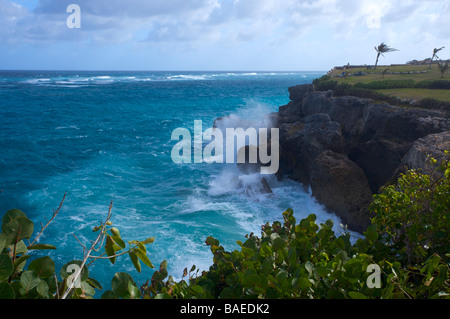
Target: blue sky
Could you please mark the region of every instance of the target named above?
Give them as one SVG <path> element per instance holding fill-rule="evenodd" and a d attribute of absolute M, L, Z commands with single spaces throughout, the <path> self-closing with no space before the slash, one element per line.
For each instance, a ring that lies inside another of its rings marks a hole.
<path fill-rule="evenodd" d="M 383 42 L 400 50 L 381 57 L 380 64 L 403 63 L 410 60 L 430 57 L 434 48 L 446 47 L 438 56 L 444 60 L 450 57 L 450 1 L 422 0 L 181 0 L 0 0 L 0 69 L 77 70 L 184 70 L 325 71 L 337 65 L 352 64 L 374 64 L 376 56 L 374 46 Z M 81 29 L 68 29 L 66 22 L 69 15 L 65 10 L 71 2 L 81 7 Z"/>

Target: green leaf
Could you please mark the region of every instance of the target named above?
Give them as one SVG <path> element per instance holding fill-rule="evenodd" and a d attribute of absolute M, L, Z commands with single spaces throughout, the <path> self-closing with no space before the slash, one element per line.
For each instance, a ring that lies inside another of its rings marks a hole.
<path fill-rule="evenodd" d="M 40 281 L 38 285 L 37 286 L 37 291 L 41 297 L 48 298 L 49 296 L 49 288 L 48 284 L 44 281 Z"/>
<path fill-rule="evenodd" d="M 260 250 L 260 255 L 264 258 L 270 256 L 272 256 L 272 250 L 267 242 L 266 242 L 262 244 Z"/>
<path fill-rule="evenodd" d="M 130 251 L 129 254 L 131 260 L 136 269 L 140 274 L 141 272 L 141 266 L 139 260 L 139 259 L 136 253 L 132 251 Z"/>
<path fill-rule="evenodd" d="M 375 242 L 378 238 L 377 225 L 375 224 L 373 224 L 369 226 L 364 234 L 370 241 Z"/>
<path fill-rule="evenodd" d="M 298 285 L 301 290 L 308 290 L 312 285 L 310 281 L 307 277 L 300 277 L 298 281 Z"/>
<path fill-rule="evenodd" d="M 110 229 L 113 236 L 120 237 L 120 231 L 115 227 L 113 227 Z"/>
<path fill-rule="evenodd" d="M 155 268 L 148 257 L 146 253 L 141 251 L 142 250 L 135 249 L 134 251 L 138 258 L 147 266 L 151 268 Z"/>
<path fill-rule="evenodd" d="M 250 274 L 252 275 L 246 275 L 243 280 L 243 285 L 248 288 L 255 287 L 259 286 L 261 283 L 261 279 L 259 275 L 255 274 Z"/>
<path fill-rule="evenodd" d="M 305 263 L 305 267 L 309 274 L 312 275 L 314 267 L 314 263 L 313 265 L 310 261 L 308 261 Z"/>
<path fill-rule="evenodd" d="M 95 294 L 95 289 L 86 281 L 82 282 L 81 283 L 81 288 L 82 292 L 86 295 L 91 295 L 91 296 Z"/>
<path fill-rule="evenodd" d="M 198 285 L 195 285 L 189 288 L 195 293 L 193 294 L 201 295 L 205 292 L 204 291 L 202 287 Z"/>
<path fill-rule="evenodd" d="M 28 268 L 28 270 L 34 270 L 39 277 L 42 278 L 48 278 L 53 276 L 55 272 L 55 264 L 53 260 L 49 257 L 48 256 L 40 258 L 39 258 L 31 262 Z"/>
<path fill-rule="evenodd" d="M 9 283 L 5 282 L 0 282 L 0 300 L 11 299 L 15 299 L 15 293 L 13 288 Z"/>
<path fill-rule="evenodd" d="M 24 255 L 14 261 L 14 272 L 18 271 L 22 271 L 26 261 L 28 259 L 32 256 L 29 255 Z"/>
<path fill-rule="evenodd" d="M 118 246 L 122 249 L 124 249 L 126 246 L 125 242 L 119 237 L 121 236 L 113 236 L 113 239 Z M 118 250 L 117 248 L 116 251 Z"/>
<path fill-rule="evenodd" d="M 272 249 L 273 251 L 277 251 L 285 247 L 286 245 L 285 241 L 282 238 L 278 237 L 272 241 Z"/>
<path fill-rule="evenodd" d="M 115 256 L 109 259 L 112 264 L 114 264 L 116 260 L 114 247 L 113 247 L 115 243 L 112 237 L 108 235 L 107 236 L 107 237 L 105 245 L 105 250 L 107 254 L 108 257 Z"/>
<path fill-rule="evenodd" d="M 140 291 L 136 284 L 134 282 L 130 281 L 128 283 L 128 290 L 129 298 L 132 299 L 139 299 L 141 295 L 140 296 Z"/>
<path fill-rule="evenodd" d="M 121 272 L 115 274 L 112 280 L 111 286 L 113 291 L 118 297 L 126 299 L 132 298 L 136 297 L 139 291 L 136 284 L 130 275 L 126 273 Z"/>
<path fill-rule="evenodd" d="M 37 244 L 26 247 L 29 250 L 53 250 L 58 249 L 55 246 L 46 244 Z"/>
<path fill-rule="evenodd" d="M 141 243 L 145 245 L 153 243 L 155 241 L 155 237 L 151 237 L 141 242 Z"/>
<path fill-rule="evenodd" d="M 104 291 L 106 292 L 102 294 L 101 299 L 118 299 L 117 295 L 112 291 L 110 290 L 106 291 Z"/>
<path fill-rule="evenodd" d="M 28 294 L 31 290 L 38 286 L 38 285 L 41 281 L 38 276 L 34 271 L 30 270 L 23 273 L 22 274 L 20 278 L 20 282 L 22 287 L 21 294 L 24 295 Z"/>
<path fill-rule="evenodd" d="M 207 236 L 206 242 L 205 242 L 207 246 L 213 246 L 213 245 L 217 246 L 219 245 L 219 241 L 216 239 L 210 236 L 208 238 Z"/>
<path fill-rule="evenodd" d="M 22 216 L 22 217 L 15 218 L 6 223 L 2 229 L 3 233 L 5 236 L 7 245 L 9 245 L 17 243 L 23 239 L 27 239 L 31 238 L 34 229 L 34 225 L 32 221 L 27 218 Z"/>
<path fill-rule="evenodd" d="M 102 285 L 95 279 L 93 278 L 89 278 L 85 281 L 94 288 L 101 290 L 103 289 Z"/>
<path fill-rule="evenodd" d="M 17 243 L 15 248 L 16 256 L 20 255 L 21 254 L 26 254 L 28 251 L 27 247 L 23 240 L 22 240 Z M 12 253 L 14 250 L 14 244 L 11 244 L 9 248 Z"/>
<path fill-rule="evenodd" d="M 0 257 L 0 281 L 7 279 L 13 272 L 14 266 L 12 261 L 8 254 L 1 254 Z"/>
<path fill-rule="evenodd" d="M 5 235 L 1 234 L 0 235 L 0 255 L 7 246 L 6 239 Z"/>
<path fill-rule="evenodd" d="M 23 212 L 17 209 L 14 209 L 7 211 L 7 213 L 3 216 L 2 221 L 2 232 L 4 232 L 4 228 L 6 225 L 6 224 L 15 219 L 21 217 L 26 217 L 26 214 Z"/>
<path fill-rule="evenodd" d="M 348 291 L 348 295 L 349 295 L 351 299 L 367 299 L 367 297 L 363 294 L 359 292 L 354 291 L 350 291 L 349 293 Z"/>

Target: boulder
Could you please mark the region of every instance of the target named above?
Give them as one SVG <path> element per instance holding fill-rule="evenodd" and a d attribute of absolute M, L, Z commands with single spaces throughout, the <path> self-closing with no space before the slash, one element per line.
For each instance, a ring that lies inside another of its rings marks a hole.
<path fill-rule="evenodd" d="M 328 209 L 341 217 L 343 223 L 348 225 L 349 229 L 361 232 L 365 230 L 370 224 L 370 218 L 366 211 L 372 200 L 372 194 L 363 170 L 345 156 L 328 150 L 326 150 L 315 159 L 310 175 L 310 180 L 312 193 L 320 203 L 324 204 Z"/>
<path fill-rule="evenodd" d="M 367 99 L 350 96 L 334 97 L 332 91 L 322 92 L 314 91 L 310 85 L 293 87 L 289 89 L 291 102 L 279 109 L 277 121 L 280 132 L 280 167 L 278 178 L 287 176 L 311 188 L 314 196 L 328 208 L 347 222 L 350 229 L 361 230 L 367 225 L 369 219 L 368 208 L 372 195 L 393 179 L 404 164 L 415 168 L 424 166 L 424 154 L 430 152 L 435 154 L 449 148 L 448 141 L 450 121 L 441 111 L 397 107 Z"/>
<path fill-rule="evenodd" d="M 429 155 L 438 161 L 438 163 L 443 159 L 445 155 L 445 151 L 450 151 L 450 131 L 446 131 L 441 133 L 429 135 L 416 141 L 405 156 L 403 157 L 402 162 L 405 165 L 410 169 L 422 170 L 426 170 L 427 166 L 427 159 Z"/>

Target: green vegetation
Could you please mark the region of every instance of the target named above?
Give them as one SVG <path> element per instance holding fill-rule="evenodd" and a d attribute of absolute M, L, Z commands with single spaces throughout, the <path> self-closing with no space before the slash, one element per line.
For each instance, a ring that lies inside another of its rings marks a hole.
<path fill-rule="evenodd" d="M 389 67 L 389 71 L 377 72 L 373 70 L 368 70 L 364 68 L 352 68 L 349 76 L 345 77 L 338 73 L 341 71 L 336 69 L 321 78 L 314 80 L 313 84 L 316 90 L 320 91 L 333 90 L 334 96 L 343 96 L 348 95 L 363 98 L 369 98 L 374 100 L 388 103 L 392 105 L 442 110 L 450 116 L 450 81 L 441 78 L 440 73 L 435 65 L 430 72 L 427 66 L 402 65 Z"/>
<path fill-rule="evenodd" d="M 450 102 L 450 96 L 447 90 L 437 90 L 439 89 L 431 90 L 427 89 L 407 88 L 400 89 L 388 89 L 376 90 L 381 94 L 394 97 L 397 97 L 404 100 L 410 99 L 418 101 L 429 98 L 439 101 L 443 101 Z"/>
<path fill-rule="evenodd" d="M 443 62 L 439 62 L 438 65 L 439 69 L 441 73 L 441 78 L 444 78 L 444 73 L 448 70 L 449 66 L 449 61 L 445 61 Z"/>
<path fill-rule="evenodd" d="M 238 242 L 240 249 L 230 252 L 225 250 L 217 239 L 208 236 L 205 243 L 211 251 L 213 263 L 209 270 L 199 274 L 195 266 L 184 270 L 182 281 L 176 282 L 168 274 L 166 261 L 162 262 L 159 268 L 145 285 L 139 288 L 129 274 L 120 272 L 113 276 L 110 291 L 103 292 L 102 299 L 128 299 L 289 298 L 400 299 L 450 298 L 449 255 L 450 235 L 450 162 L 448 152 L 440 165 L 434 160 L 430 159 L 430 170 L 426 172 L 410 171 L 401 176 L 396 184 L 384 188 L 380 194 L 375 195 L 371 210 L 374 215 L 372 223 L 364 233 L 364 237 L 352 244 L 349 232 L 334 234 L 332 220 L 318 225 L 314 214 L 297 223 L 291 208 L 282 214 L 283 222 L 266 223 L 262 228 L 260 237 L 249 234 L 245 242 Z M 45 249 L 56 249 L 52 246 L 36 243 L 47 223 L 29 245 L 24 242 L 33 236 L 34 226 L 22 211 L 14 210 L 9 211 L 3 216 L 0 238 L 0 299 L 10 298 L 27 299 L 91 298 L 103 286 L 94 279 L 89 277 L 87 262 L 105 258 L 114 263 L 117 257 L 128 254 L 133 264 L 140 273 L 141 262 L 153 269 L 144 246 L 153 242 L 154 238 L 143 241 L 130 241 L 127 248 L 116 228 L 111 226 L 111 205 L 106 221 L 93 229 L 100 233 L 90 248 L 85 247 L 85 260 L 68 262 L 57 274 L 54 262 L 48 257 L 36 258 L 26 267 L 30 250 Z M 99 256 L 91 255 L 104 244 L 104 253 Z M 58 214 L 59 207 L 52 218 Z"/>
<path fill-rule="evenodd" d="M 25 268 L 27 261 L 31 256 L 29 252 L 39 250 L 53 250 L 57 248 L 51 245 L 38 243 L 38 239 L 44 231 L 58 214 L 64 201 L 65 195 L 59 207 L 49 221 L 31 241 L 34 231 L 34 223 L 21 211 L 16 209 L 10 210 L 3 216 L 0 237 L 0 299 L 88 299 L 95 295 L 96 291 L 102 289 L 101 283 L 89 276 L 88 266 L 100 259 L 108 259 L 113 265 L 119 256 L 127 254 L 136 268 L 140 273 L 141 269 L 140 261 L 152 268 L 153 267 L 146 253 L 146 245 L 153 242 L 155 238 L 149 238 L 143 241 L 128 241 L 128 247 L 121 238 L 119 230 L 111 225 L 111 203 L 106 221 L 98 226 L 94 227 L 93 232 L 98 232 L 99 234 L 90 247 L 83 246 L 85 256 L 83 260 L 76 260 L 66 263 L 59 272 L 59 277 L 53 260 L 47 256 L 35 259 Z M 140 298 L 140 290 L 128 274 L 120 273 L 113 276 L 112 285 L 114 292 L 111 296 L 129 299 Z M 100 255 L 92 255 L 103 248 L 104 253 Z"/>

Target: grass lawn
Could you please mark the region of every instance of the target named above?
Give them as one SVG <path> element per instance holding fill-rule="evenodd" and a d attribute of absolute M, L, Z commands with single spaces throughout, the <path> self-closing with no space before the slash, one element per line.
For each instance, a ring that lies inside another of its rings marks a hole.
<path fill-rule="evenodd" d="M 426 89 L 414 89 L 406 88 L 404 89 L 392 89 L 378 90 L 376 91 L 386 95 L 398 97 L 402 99 L 407 99 L 420 100 L 426 98 L 431 98 L 442 101 L 450 101 L 450 90 L 442 90 L 432 89 L 434 90 Z"/>
<path fill-rule="evenodd" d="M 379 65 L 376 70 L 372 68 L 368 70 L 366 67 L 358 68 L 352 68 L 344 70 L 333 70 L 330 74 L 333 81 L 338 81 L 338 83 L 347 83 L 351 85 L 358 83 L 369 83 L 374 81 L 391 80 L 405 80 L 410 79 L 417 82 L 427 80 L 445 80 L 450 81 L 450 70 L 445 73 L 443 78 L 441 78 L 441 74 L 437 65 L 433 64 L 431 70 L 428 65 L 405 65 L 387 66 Z M 395 96 L 404 99 L 410 99 L 419 100 L 425 98 L 432 98 L 443 101 L 450 101 L 450 90 L 418 89 L 412 88 L 410 89 L 400 89 L 378 90 L 378 92 L 388 95 Z M 345 78 L 336 76 L 341 75 L 345 70 L 350 75 Z M 389 68 L 389 73 L 385 74 L 384 76 L 380 73 Z M 359 76 L 355 76 L 358 72 L 367 73 L 366 75 Z"/>

